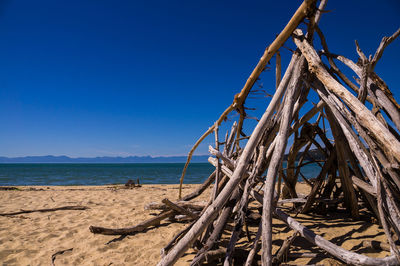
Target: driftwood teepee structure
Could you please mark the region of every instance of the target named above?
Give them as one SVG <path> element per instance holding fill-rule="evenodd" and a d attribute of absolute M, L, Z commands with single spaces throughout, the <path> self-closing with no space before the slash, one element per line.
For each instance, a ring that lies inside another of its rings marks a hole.
<path fill-rule="evenodd" d="M 305 0 L 284 29 L 268 47 L 240 93 L 236 95 L 233 102 L 192 148 L 182 175 L 181 184 L 193 151 L 211 133 L 215 133 L 215 147 L 210 147 L 210 162 L 216 169 L 197 190 L 175 202 L 165 199 L 162 204 L 152 207 L 165 209 L 159 216 L 131 228 L 111 229 L 91 226 L 92 233 L 113 234 L 128 234 L 139 231 L 164 219 L 178 214 L 191 223 L 164 248 L 162 258 L 158 265 L 172 265 L 191 247 L 196 246 L 198 252 L 191 265 L 199 265 L 212 256 L 223 258 L 225 265 L 230 265 L 234 256 L 238 254 L 243 257 L 246 265 L 255 264 L 255 256 L 260 250 L 262 265 L 270 265 L 280 261 L 279 254 L 272 255 L 272 216 L 281 219 L 292 229 L 313 244 L 345 263 L 359 265 L 400 265 L 400 251 L 395 242 L 400 239 L 400 108 L 384 81 L 373 71 L 386 46 L 400 34 L 400 29 L 391 37 L 383 39 L 374 56 L 366 57 L 356 42 L 359 61 L 355 63 L 349 59 L 330 52 L 318 23 L 326 3 L 322 0 L 317 7 L 316 1 Z M 317 235 L 283 211 L 277 204 L 280 197 L 282 202 L 293 202 L 296 211 L 301 213 L 328 212 L 326 203 L 342 200 L 345 207 L 354 219 L 358 219 L 361 204 L 367 207 L 384 229 L 390 247 L 391 255 L 384 258 L 374 258 L 346 250 Z M 274 55 L 276 55 L 276 90 L 267 108 L 249 137 L 240 135 L 246 116 L 244 105 L 246 99 L 260 74 Z M 307 155 L 311 147 L 317 147 L 324 158 L 319 175 L 312 181 L 305 179 L 313 189 L 304 199 L 298 196 L 295 187 L 302 170 L 310 159 Z M 258 201 L 263 208 L 256 238 L 248 238 L 248 249 L 244 250 L 236 245 L 240 234 L 246 230 L 247 209 L 251 201 Z M 282 78 L 279 50 L 290 37 L 297 47 Z M 218 135 L 220 125 L 233 110 L 241 114 L 222 143 Z M 214 182 L 212 195 L 208 204 L 201 206 L 189 202 Z M 358 77 L 354 84 L 336 64 L 338 60 L 353 71 Z M 227 245 L 222 247 L 219 242 L 222 232 L 229 227 L 231 235 Z M 305 104 L 312 90 L 319 96 L 319 102 L 313 106 Z M 297 28 L 303 20 L 307 25 L 307 34 Z M 281 248 L 282 252 L 291 244 L 289 239 Z M 327 126 L 331 129 L 333 140 L 327 136 Z M 288 137 L 294 134 L 294 140 L 288 146 Z M 247 139 L 244 147 L 239 147 L 242 139 Z M 285 151 L 288 147 L 289 152 L 284 164 Z M 299 117 L 301 108 L 304 115 Z"/>

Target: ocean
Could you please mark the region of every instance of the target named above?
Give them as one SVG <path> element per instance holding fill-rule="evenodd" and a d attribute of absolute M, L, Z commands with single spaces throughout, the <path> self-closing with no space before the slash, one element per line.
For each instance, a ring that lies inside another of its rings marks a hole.
<path fill-rule="evenodd" d="M 94 163 L 81 163 L 77 164 L 69 163 L 16 163 L 14 164 L 0 164 L 0 185 L 5 186 L 26 185 L 24 186 L 43 185 L 95 185 L 118 184 L 124 184 L 130 179 L 136 181 L 139 177 L 141 184 L 179 184 L 179 182 L 184 163 L 120 163 L 116 164 Z M 212 172 L 215 168 L 208 163 L 193 163 L 189 165 L 184 181 L 185 184 L 201 184 Z M 318 174 L 319 167 L 311 164 L 303 168 L 302 173 L 307 177 L 316 177 Z"/>

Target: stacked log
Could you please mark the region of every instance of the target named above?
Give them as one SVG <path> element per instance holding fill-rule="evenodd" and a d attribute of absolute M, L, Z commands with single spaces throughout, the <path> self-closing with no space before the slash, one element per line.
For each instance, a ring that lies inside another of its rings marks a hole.
<path fill-rule="evenodd" d="M 384 50 L 400 33 L 400 29 L 391 36 L 383 38 L 375 54 L 367 58 L 357 43 L 357 51 L 360 58 L 358 63 L 329 51 L 326 40 L 318 24 L 327 1 L 322 0 L 319 5 L 313 0 L 307 0 L 302 3 L 285 28 L 268 47 L 240 93 L 235 96 L 233 102 L 213 125 L 203 134 L 190 152 L 181 179 L 182 184 L 187 166 L 196 147 L 210 134 L 215 133 L 215 146 L 209 148 L 210 155 L 209 161 L 216 169 L 205 182 L 194 192 L 184 197 L 179 193 L 180 201 L 172 202 L 167 199 L 153 206 L 162 209 L 162 214 L 133 228 L 111 229 L 91 227 L 93 233 L 129 234 L 150 225 L 155 225 L 163 219 L 180 216 L 191 223 L 162 250 L 162 258 L 158 265 L 172 265 L 190 248 L 196 247 L 197 253 L 191 265 L 200 265 L 205 261 L 217 258 L 225 265 L 231 265 L 238 256 L 243 259 L 245 265 L 252 265 L 257 259 L 263 266 L 279 263 L 294 239 L 301 236 L 331 256 L 347 264 L 362 265 L 400 265 L 400 251 L 396 243 L 400 236 L 400 108 L 385 82 L 373 71 Z M 390 249 L 391 255 L 384 258 L 374 258 L 345 249 L 323 238 L 300 223 L 281 208 L 283 203 L 292 202 L 296 212 L 312 214 L 323 211 L 328 212 L 327 203 L 337 203 L 341 201 L 352 219 L 359 219 L 360 206 L 366 206 L 384 229 Z M 276 90 L 267 107 L 250 136 L 242 136 L 242 128 L 247 118 L 244 103 L 258 77 L 276 53 Z M 272 217 L 280 219 L 294 232 L 277 254 L 272 254 Z M 290 36 L 297 47 L 284 74 L 281 79 L 281 59 L 277 53 Z M 257 235 L 252 239 L 248 233 L 246 222 L 255 214 L 249 211 L 249 204 L 256 200 L 262 207 Z M 240 116 L 233 124 L 224 141 L 219 141 L 219 127 L 231 111 L 237 111 Z M 302 175 L 302 169 L 309 161 L 320 164 L 321 171 L 313 181 Z M 311 186 L 311 192 L 305 197 L 299 196 L 296 190 L 296 183 L 300 176 Z M 190 203 L 214 182 L 209 202 L 198 204 Z M 353 83 L 337 65 L 338 60 L 355 73 L 358 84 Z M 316 147 L 325 158 L 321 161 L 307 158 L 311 147 Z M 319 96 L 319 102 L 313 106 L 306 104 L 311 90 Z M 247 249 L 237 243 L 241 235 L 247 233 Z M 230 231 L 229 241 L 221 242 L 222 231 Z M 297 26 L 308 19 L 306 35 Z M 327 127 L 331 130 L 333 139 L 327 136 Z M 243 138 L 247 140 L 244 147 L 239 146 Z M 287 142 L 292 134 L 295 140 Z M 286 163 L 284 159 L 287 150 L 288 152 Z M 304 115 L 299 117 L 300 109 Z"/>

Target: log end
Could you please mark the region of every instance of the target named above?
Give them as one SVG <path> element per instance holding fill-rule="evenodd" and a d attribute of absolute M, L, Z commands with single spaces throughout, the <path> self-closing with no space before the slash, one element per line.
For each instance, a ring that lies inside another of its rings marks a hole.
<path fill-rule="evenodd" d="M 99 234 L 103 232 L 102 228 L 103 229 L 104 228 L 94 226 L 90 226 L 89 229 L 91 233 L 95 234 Z"/>

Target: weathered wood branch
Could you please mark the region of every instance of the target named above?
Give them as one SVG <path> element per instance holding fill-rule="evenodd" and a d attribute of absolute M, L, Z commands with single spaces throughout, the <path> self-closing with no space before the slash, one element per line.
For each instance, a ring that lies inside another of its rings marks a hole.
<path fill-rule="evenodd" d="M 185 196 L 180 200 L 184 201 L 188 201 L 193 199 L 197 197 L 203 193 L 214 181 L 216 176 L 216 171 L 214 171 L 203 183 L 202 185 L 195 190 L 189 194 Z"/>
<path fill-rule="evenodd" d="M 250 266 L 253 265 L 253 261 L 255 256 L 258 251 L 259 247 L 259 240 L 261 236 L 262 230 L 262 222 L 260 222 L 256 236 L 253 242 L 252 246 L 248 255 L 246 261 L 244 265 L 246 266 Z"/>
<path fill-rule="evenodd" d="M 290 83 L 286 92 L 285 103 L 283 110 L 283 115 L 281 119 L 280 129 L 276 138 L 275 152 L 272 156 L 266 178 L 264 189 L 263 211 L 262 220 L 262 228 L 263 232 L 262 239 L 262 265 L 272 265 L 272 211 L 274 207 L 274 186 L 279 167 L 283 159 L 284 153 L 287 143 L 288 133 L 292 119 L 292 115 L 294 96 L 301 87 L 301 81 L 300 77 L 303 70 L 304 58 L 301 57 L 297 63 Z"/>
<path fill-rule="evenodd" d="M 355 133 L 348 122 L 343 115 L 339 110 L 341 108 L 336 105 L 340 104 L 338 99 L 335 100 L 336 97 L 328 92 L 324 87 L 321 82 L 317 81 L 313 81 L 313 86 L 317 91 L 318 95 L 326 102 L 329 107 L 330 111 L 334 114 L 336 120 L 339 124 L 342 129 L 344 134 L 351 149 L 357 158 L 361 166 L 364 170 L 369 180 L 374 187 L 378 186 L 377 185 L 376 176 L 377 176 L 376 169 L 374 169 L 371 156 L 367 151 L 365 147 L 361 141 Z"/>
<path fill-rule="evenodd" d="M 338 82 L 328 73 L 315 50 L 305 39 L 301 30 L 297 29 L 295 32 L 295 36 L 294 41 L 307 60 L 310 72 L 316 75 L 328 90 L 340 97 L 355 114 L 361 125 L 368 129 L 385 148 L 392 153 L 395 158 L 400 162 L 400 143 L 393 135 L 360 101 Z"/>
<path fill-rule="evenodd" d="M 30 210 L 23 210 L 15 212 L 1 213 L 0 212 L 0 216 L 9 216 L 23 214 L 27 213 L 40 212 L 47 212 L 63 210 L 84 210 L 89 209 L 89 207 L 83 206 L 61 206 L 63 207 L 49 208 L 40 209 Z"/>
<path fill-rule="evenodd" d="M 194 219 L 198 218 L 198 215 L 195 214 L 189 211 L 183 207 L 180 206 L 170 201 L 170 200 L 166 198 L 162 200 L 163 203 L 168 206 L 171 210 L 175 210 L 175 211 L 184 215 L 186 215 Z"/>
<path fill-rule="evenodd" d="M 315 198 L 322 184 L 322 183 L 331 167 L 333 166 L 334 160 L 335 162 L 337 156 L 335 151 L 332 150 L 329 157 L 323 167 L 320 173 L 314 183 L 311 191 L 307 198 L 307 200 L 301 211 L 301 213 L 305 213 L 309 212 L 313 204 L 314 204 Z"/>
<path fill-rule="evenodd" d="M 165 212 L 158 215 L 139 224 L 132 227 L 124 228 L 117 228 L 115 229 L 111 228 L 107 228 L 94 226 L 90 226 L 89 229 L 93 234 L 114 235 L 127 235 L 134 234 L 138 232 L 141 232 L 151 226 L 159 225 L 161 221 L 165 219 L 174 215 L 175 211 L 174 210 L 170 210 L 170 211 Z"/>
<path fill-rule="evenodd" d="M 370 185 L 364 181 L 355 176 L 353 176 L 351 177 L 354 184 L 358 187 L 362 189 L 371 195 L 375 197 L 376 197 L 377 194 L 375 189 Z"/>
<path fill-rule="evenodd" d="M 204 260 L 206 259 L 207 251 L 213 248 L 215 244 L 220 237 L 224 228 L 230 217 L 233 209 L 240 195 L 239 190 L 236 190 L 229 201 L 228 202 L 225 206 L 221 213 L 214 229 L 210 236 L 201 250 L 199 250 L 196 256 L 193 260 L 191 264 L 192 265 L 201 265 Z"/>
<path fill-rule="evenodd" d="M 392 36 L 388 37 L 384 36 L 375 54 L 371 61 L 371 69 L 372 71 L 375 67 L 378 61 L 382 56 L 385 48 L 400 35 L 400 27 Z"/>
<path fill-rule="evenodd" d="M 227 115 L 232 111 L 238 106 L 243 104 L 247 97 L 250 91 L 257 79 L 264 69 L 266 65 L 272 57 L 286 41 L 290 36 L 296 28 L 312 9 L 312 5 L 317 1 L 315 0 L 305 0 L 296 11 L 295 13 L 288 23 L 282 31 L 272 43 L 266 48 L 264 53 L 257 65 L 246 82 L 240 93 L 236 95 L 232 104 L 227 108 L 216 122 L 216 124 L 220 125 Z M 194 152 L 199 145 L 208 135 L 214 131 L 214 125 L 205 132 L 195 144 L 189 153 L 188 158 L 183 170 L 180 182 L 179 198 L 181 198 L 181 189 L 183 182 L 184 177 L 189 163 Z"/>
<path fill-rule="evenodd" d="M 383 39 L 374 57 L 367 58 L 357 44 L 357 51 L 361 59 L 357 64 L 345 58 L 331 53 L 324 36 L 317 25 L 327 1 L 320 0 L 320 8 L 315 7 L 315 0 L 305 0 L 286 27 L 266 50 L 240 92 L 236 94 L 232 103 L 194 145 L 190 151 L 180 179 L 179 199 L 186 170 L 195 149 L 210 133 L 215 132 L 215 143 L 208 149 L 212 156 L 208 160 L 216 169 L 195 191 L 184 197 L 182 201 L 172 202 L 166 199 L 159 203 L 153 203 L 145 207 L 162 210 L 159 215 L 132 227 L 115 229 L 90 226 L 92 233 L 125 235 L 144 231 L 150 226 L 157 226 L 164 219 L 192 223 L 176 235 L 163 249 L 162 258 L 158 265 L 172 265 L 190 248 L 195 248 L 197 253 L 191 264 L 200 265 L 206 261 L 210 264 L 215 260 L 224 261 L 224 265 L 238 264 L 237 257 L 247 258 L 245 265 L 250 266 L 255 259 L 260 260 L 258 254 L 261 245 L 261 265 L 271 265 L 282 261 L 286 258 L 332 256 L 347 264 L 362 265 L 391 265 L 400 264 L 400 251 L 394 240 L 400 239 L 400 141 L 400 108 L 384 81 L 373 71 L 386 46 L 400 34 L 400 29 L 390 38 Z M 289 202 L 294 203 L 291 211 L 307 213 L 311 221 L 315 212 L 321 215 L 337 210 L 339 203 L 344 203 L 349 214 L 355 219 L 359 218 L 359 208 L 366 206 L 369 213 L 374 213 L 384 229 L 392 255 L 385 258 L 372 258 L 346 250 L 314 233 L 275 207 Z M 261 118 L 255 117 L 256 125 L 251 134 L 247 136 L 247 110 L 256 110 L 244 105 L 256 81 L 274 54 L 276 54 L 276 90 Z M 272 258 L 272 218 L 274 214 L 309 241 L 325 251 L 317 253 L 288 253 L 289 246 L 297 234 L 285 241 L 281 250 Z M 297 47 L 282 78 L 282 64 L 279 50 L 290 35 L 294 35 L 294 41 Z M 220 126 L 231 111 L 239 112 L 230 131 L 226 132 L 224 142 L 219 142 Z M 359 76 L 354 84 L 335 63 L 341 60 Z M 298 193 L 295 185 L 300 175 L 312 188 L 308 196 Z M 202 194 L 215 181 L 207 204 L 187 202 Z M 320 37 L 323 49 L 318 55 L 313 46 L 313 34 L 315 29 Z M 306 175 L 305 169 L 311 164 L 319 165 L 321 169 L 317 177 Z M 308 31 L 306 35 L 295 29 L 304 18 Z M 254 223 L 259 225 L 256 237 L 247 229 Z M 290 147 L 286 167 L 283 161 L 288 143 Z M 283 179 L 285 185 L 282 191 L 283 198 L 293 198 L 279 200 Z M 330 64 L 325 65 L 320 56 L 325 55 Z M 314 103 L 315 91 L 320 98 Z M 279 177 L 278 189 L 274 184 Z"/>
<path fill-rule="evenodd" d="M 262 169 L 260 172 L 265 155 L 266 150 L 264 146 L 260 146 L 259 152 L 256 163 L 253 168 L 252 172 L 247 180 L 239 203 L 236 205 L 238 208 L 235 220 L 234 230 L 232 232 L 230 240 L 228 245 L 224 263 L 224 265 L 228 266 L 232 264 L 233 255 L 235 248 L 235 246 L 239 238 L 239 236 L 242 231 L 242 227 L 245 222 L 245 217 L 249 200 L 250 191 L 255 183 L 255 178 L 259 176 L 263 171 Z"/>
<path fill-rule="evenodd" d="M 276 208 L 275 212 L 278 218 L 285 222 L 288 226 L 294 230 L 299 232 L 302 236 L 310 242 L 316 245 L 322 249 L 326 251 L 333 256 L 348 264 L 361 265 L 397 265 L 399 263 L 394 255 L 388 257 L 382 258 L 374 258 L 370 257 L 346 250 L 341 247 L 336 245 L 320 236 L 315 234 L 315 233 L 306 227 L 305 227 L 282 211 Z"/>
<path fill-rule="evenodd" d="M 259 141 L 265 128 L 266 128 L 275 108 L 278 101 L 282 96 L 285 88 L 285 77 L 284 77 L 277 91 L 272 99 L 270 104 L 251 135 L 238 161 L 235 169 L 232 175 L 232 177 L 225 186 L 224 188 L 212 204 L 208 207 L 189 231 L 159 263 L 158 265 L 172 265 L 188 248 L 216 216 L 221 207 L 225 204 L 235 188 L 243 178 L 243 175 L 246 171 L 247 165 L 253 153 L 255 148 Z M 297 61 L 297 56 L 293 55 L 293 61 Z"/>
<path fill-rule="evenodd" d="M 179 206 L 180 207 L 196 211 L 200 211 L 206 206 L 206 202 L 192 202 L 180 201 L 176 201 L 178 202 L 174 202 L 174 204 Z M 167 207 L 164 203 L 152 202 L 151 202 L 146 205 L 145 205 L 144 209 L 149 210 L 169 210 L 168 205 Z"/>
<path fill-rule="evenodd" d="M 70 249 L 66 249 L 64 250 L 58 251 L 51 256 L 51 265 L 54 266 L 55 266 L 55 262 L 57 255 L 60 255 L 65 253 L 66 252 L 71 251 L 74 249 L 72 248 L 68 248 Z"/>
<path fill-rule="evenodd" d="M 215 171 L 216 173 L 215 181 L 212 194 L 212 200 L 216 200 L 215 199 L 218 193 L 219 192 L 218 187 L 220 180 L 221 176 L 221 172 L 220 167 L 221 169 L 221 164 L 219 159 L 217 159 L 217 166 Z M 216 123 L 214 126 L 215 144 L 215 149 L 219 154 L 219 133 L 218 135 L 219 129 L 219 125 Z"/>
<path fill-rule="evenodd" d="M 336 121 L 332 113 L 327 108 L 326 112 L 328 120 L 330 123 L 333 135 L 335 139 L 335 146 L 337 157 L 339 173 L 339 176 L 341 180 L 342 185 L 342 189 L 344 193 L 345 200 L 345 204 L 349 211 L 350 211 L 353 218 L 357 219 L 359 218 L 359 214 L 357 198 L 355 194 L 354 188 L 351 181 L 350 176 L 347 160 L 346 151 L 343 142 L 340 140 L 345 139 L 344 134 L 340 127 Z"/>
<path fill-rule="evenodd" d="M 283 259 L 287 258 L 289 254 L 289 250 L 291 245 L 295 239 L 296 239 L 299 234 L 297 231 L 295 231 L 292 236 L 291 236 L 286 239 L 285 240 L 280 248 L 277 252 L 274 258 L 274 263 L 279 263 L 283 262 Z"/>
<path fill-rule="evenodd" d="M 209 146 L 209 151 L 211 155 L 215 156 L 223 161 L 230 169 L 234 169 L 234 162 L 230 159 L 225 156 L 219 151 L 215 149 L 211 146 Z"/>
<path fill-rule="evenodd" d="M 371 77 L 369 77 L 367 81 L 367 85 L 374 91 L 378 100 L 379 105 L 384 109 L 387 115 L 391 118 L 393 122 L 396 126 L 399 131 L 400 129 L 400 105 L 396 102 L 391 93 L 387 88 L 386 84 L 375 75 L 371 72 Z M 351 69 L 361 78 L 362 76 L 362 68 L 355 63 L 349 59 L 339 55 L 335 55 L 331 54 L 333 56 Z"/>

